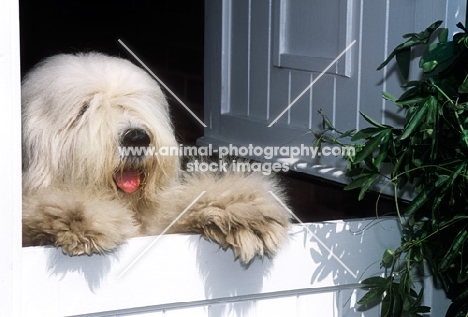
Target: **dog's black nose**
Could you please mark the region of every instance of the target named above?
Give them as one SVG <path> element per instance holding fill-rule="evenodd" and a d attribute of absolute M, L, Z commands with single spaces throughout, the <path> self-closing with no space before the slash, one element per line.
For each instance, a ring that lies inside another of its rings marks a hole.
<path fill-rule="evenodd" d="M 124 146 L 131 146 L 146 147 L 150 145 L 150 138 L 146 131 L 142 129 L 127 129 L 123 134 L 121 140 L 121 144 Z"/>

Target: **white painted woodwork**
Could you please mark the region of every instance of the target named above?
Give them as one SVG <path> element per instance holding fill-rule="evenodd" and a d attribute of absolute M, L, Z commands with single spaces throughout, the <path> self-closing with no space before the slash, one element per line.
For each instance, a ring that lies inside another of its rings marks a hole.
<path fill-rule="evenodd" d="M 358 129 L 368 125 L 358 113 L 361 111 L 381 122 L 398 126 L 402 124 L 402 117 L 396 106 L 382 99 L 381 92 L 387 91 L 398 97 L 403 90 L 399 87 L 403 82 L 393 63 L 380 72 L 375 70 L 396 45 L 404 41 L 402 34 L 421 31 L 440 18 L 453 34 L 458 22 L 465 22 L 466 0 L 432 0 L 418 1 L 396 0 L 294 0 L 235 0 L 209 1 L 204 3 L 206 8 L 205 57 L 205 121 L 208 127 L 199 143 L 219 145 L 288 146 L 311 145 L 314 138 L 310 131 L 321 129 L 321 118 L 317 112 L 321 108 L 339 130 Z M 343 174 L 345 164 L 341 157 L 325 156 L 314 158 L 302 156 L 289 161 L 291 169 L 342 182 L 347 182 Z M 272 127 L 267 128 L 285 108 L 355 39 L 357 43 L 306 92 Z M 416 78 L 421 74 L 415 62 L 410 71 L 410 78 Z M 419 53 L 416 49 L 413 54 L 416 59 Z M 252 156 L 261 160 L 265 158 Z"/>
<path fill-rule="evenodd" d="M 306 224 L 310 232 L 301 225 L 294 225 L 289 232 L 290 240 L 273 260 L 256 258 L 247 268 L 235 261 L 231 250 L 223 251 L 218 245 L 204 240 L 197 235 L 179 234 L 162 236 L 122 277 L 118 277 L 146 246 L 154 241 L 155 237 L 136 238 L 123 245 L 114 253 L 103 256 L 96 255 L 90 256 L 70 257 L 62 254 L 61 250 L 51 247 L 32 247 L 23 249 L 22 298 L 23 316 L 208 316 L 212 317 L 233 316 L 320 316 L 332 317 L 377 316 L 378 306 L 362 313 L 355 303 L 365 292 L 358 283 L 362 279 L 382 272 L 378 264 L 384 249 L 398 247 L 401 237 L 398 222 L 393 218 L 383 218 L 349 221 L 340 221 Z M 442 292 L 431 285 L 431 279 L 427 277 L 425 304 L 434 305 L 435 311 L 432 316 L 440 316 L 448 304 Z M 330 249 L 339 260 L 330 255 Z"/>
<path fill-rule="evenodd" d="M 5 0 L 0 2 L 0 103 L 1 107 L 0 124 L 0 143 L 2 147 L 2 153 L 0 157 L 0 172 L 2 176 L 2 181 L 0 187 L 0 198 L 1 202 L 0 212 L 1 216 L 0 227 L 0 243 L 2 251 L 0 262 L 0 316 L 21 316 L 21 188 L 21 146 L 20 91 L 20 72 L 18 3 L 14 0 Z"/>

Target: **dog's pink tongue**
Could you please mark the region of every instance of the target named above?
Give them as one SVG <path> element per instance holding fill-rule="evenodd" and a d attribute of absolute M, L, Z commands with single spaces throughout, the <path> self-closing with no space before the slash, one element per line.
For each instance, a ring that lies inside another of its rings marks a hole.
<path fill-rule="evenodd" d="M 131 193 L 135 192 L 138 188 L 140 184 L 141 180 L 140 173 L 135 171 L 125 171 L 121 173 L 116 173 L 115 177 L 116 183 L 119 188 L 126 193 Z"/>

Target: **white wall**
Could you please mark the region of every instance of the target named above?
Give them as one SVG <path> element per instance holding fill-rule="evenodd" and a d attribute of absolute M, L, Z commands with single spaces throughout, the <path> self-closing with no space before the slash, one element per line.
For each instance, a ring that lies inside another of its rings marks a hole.
<path fill-rule="evenodd" d="M 213 1 L 207 0 L 206 4 L 205 65 L 205 122 L 208 126 L 200 143 L 266 146 L 286 146 L 311 145 L 314 138 L 308 129 L 321 130 L 321 118 L 317 112 L 321 108 L 340 131 L 363 127 L 367 124 L 360 115 L 361 111 L 379 121 L 389 124 L 402 125 L 402 118 L 397 107 L 382 99 L 381 92 L 385 90 L 398 97 L 402 91 L 400 85 L 404 82 L 392 64 L 381 71 L 375 70 L 396 45 L 404 41 L 402 34 L 421 31 L 437 20 L 445 20 L 444 25 L 454 32 L 456 23 L 465 21 L 466 0 L 431 0 L 419 1 L 397 0 L 339 0 L 329 1 L 315 0 L 297 1 L 281 0 L 241 1 L 233 0 Z M 341 157 L 319 157 L 313 160 L 304 156 L 290 161 L 291 169 L 316 175 L 337 181 L 346 182 L 343 175 L 345 163 Z M 356 41 L 349 51 L 308 90 L 272 127 L 268 127 L 285 108 L 354 40 Z M 420 73 L 415 64 L 409 77 L 418 77 Z"/>
<path fill-rule="evenodd" d="M 154 237 L 137 238 L 120 247 L 117 252 L 104 256 L 91 256 L 69 257 L 52 247 L 32 247 L 23 249 L 23 316 L 97 316 L 208 316 L 212 317 L 235 316 L 241 317 L 260 316 L 277 316 L 300 317 L 305 316 L 340 317 L 377 316 L 378 306 L 363 313 L 355 303 L 365 292 L 358 283 L 361 279 L 381 273 L 379 263 L 384 249 L 398 247 L 401 236 L 398 223 L 393 217 L 378 220 L 359 220 L 346 222 L 342 221 L 307 224 L 308 231 L 300 225 L 294 225 L 290 231 L 290 241 L 273 260 L 256 258 L 247 269 L 234 260 L 232 250 L 224 251 L 217 245 L 203 240 L 197 235 L 168 235 L 163 237 L 154 245 L 123 276 L 119 276 L 144 248 L 152 242 Z M 428 277 L 425 304 L 434 306 L 435 311 L 431 316 L 441 316 L 449 304 L 441 291 L 433 288 Z M 331 256 L 330 249 L 336 257 Z"/>
<path fill-rule="evenodd" d="M 2 147 L 2 152 L 0 156 L 0 174 L 2 178 L 0 189 L 0 212 L 1 216 L 0 227 L 0 244 L 2 252 L 0 263 L 0 316 L 21 316 L 21 201 L 21 138 L 20 115 L 20 71 L 18 3 L 14 0 L 2 0 L 0 4 L 0 107 L 1 111 L 0 120 L 0 143 Z"/>

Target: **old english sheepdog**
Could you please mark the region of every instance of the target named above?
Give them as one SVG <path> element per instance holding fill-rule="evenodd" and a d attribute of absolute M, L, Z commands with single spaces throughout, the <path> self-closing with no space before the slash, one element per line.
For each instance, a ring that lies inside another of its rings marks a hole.
<path fill-rule="evenodd" d="M 275 179 L 258 173 L 189 173 L 182 170 L 179 156 L 135 155 L 123 156 L 117 151 L 118 147 L 159 147 L 177 146 L 165 96 L 157 83 L 144 71 L 126 60 L 97 53 L 71 55 L 65 54 L 51 57 L 40 63 L 25 77 L 22 87 L 23 185 L 23 246 L 54 245 L 70 255 L 101 253 L 111 251 L 131 237 L 161 234 L 204 190 L 205 192 L 170 229 L 169 233 L 189 232 L 202 234 L 206 238 L 219 244 L 223 249 L 232 248 L 236 257 L 246 264 L 257 255 L 272 256 L 286 239 L 289 222 L 288 214 L 269 191 L 284 199 L 281 188 Z"/>

